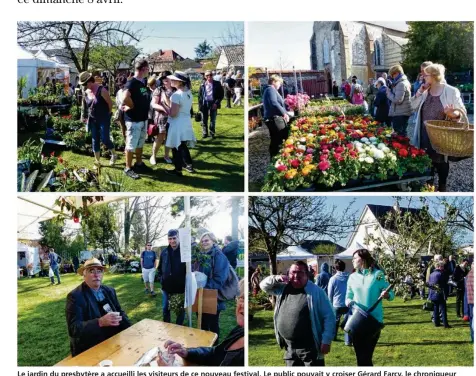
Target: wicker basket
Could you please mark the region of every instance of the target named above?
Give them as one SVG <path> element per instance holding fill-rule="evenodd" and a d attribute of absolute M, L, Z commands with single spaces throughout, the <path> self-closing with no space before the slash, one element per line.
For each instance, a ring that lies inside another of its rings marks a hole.
<path fill-rule="evenodd" d="M 425 121 L 426 130 L 433 148 L 438 153 L 446 156 L 457 157 L 469 157 L 473 155 L 474 149 L 474 128 L 473 124 L 469 124 L 466 114 L 462 113 L 463 118 L 465 122 L 441 121 L 434 120 L 432 121 Z"/>

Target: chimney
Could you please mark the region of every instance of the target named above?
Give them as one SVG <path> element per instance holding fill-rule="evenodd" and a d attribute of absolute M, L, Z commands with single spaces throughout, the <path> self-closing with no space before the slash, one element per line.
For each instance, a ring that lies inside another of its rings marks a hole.
<path fill-rule="evenodd" d="M 161 56 L 163 52 L 162 49 L 160 49 L 158 50 L 159 58 Z"/>

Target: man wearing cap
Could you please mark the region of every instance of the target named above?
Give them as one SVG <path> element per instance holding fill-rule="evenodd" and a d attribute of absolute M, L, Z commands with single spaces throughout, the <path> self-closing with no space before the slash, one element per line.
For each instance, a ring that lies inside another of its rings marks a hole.
<path fill-rule="evenodd" d="M 98 259 L 93 258 L 86 261 L 85 264 L 78 269 L 78 274 L 82 275 L 84 279 L 83 283 L 68 294 L 66 306 L 66 318 L 70 340 L 71 353 L 73 357 L 98 344 L 127 328 L 131 325 L 126 314 L 122 309 L 118 301 L 114 288 L 102 285 L 103 273 L 107 270 Z"/>
<path fill-rule="evenodd" d="M 213 139 L 215 136 L 215 128 L 217 113 L 217 109 L 219 108 L 224 97 L 224 93 L 223 88 L 220 82 L 214 80 L 211 70 L 207 70 L 205 73 L 205 79 L 201 85 L 200 85 L 198 101 L 199 105 L 199 110 L 202 114 L 202 134 L 203 138 L 208 138 L 208 120 L 210 117 L 210 134 Z"/>
<path fill-rule="evenodd" d="M 123 173 L 135 180 L 139 178 L 138 172 L 144 172 L 147 168 L 142 159 L 143 146 L 147 136 L 147 123 L 150 105 L 150 99 L 144 79 L 148 75 L 149 67 L 147 60 L 138 60 L 135 65 L 135 73 L 133 77 L 125 83 L 123 95 L 124 96 L 122 108 L 124 112 L 124 116 L 126 128 L 126 144 L 125 148 L 126 158 L 126 166 Z M 136 163 L 132 167 L 133 154 L 135 153 L 136 157 Z"/>
<path fill-rule="evenodd" d="M 185 291 L 186 265 L 181 259 L 178 229 L 172 229 L 168 231 L 168 238 L 169 246 L 161 251 L 158 273 L 163 295 L 162 300 L 163 322 L 171 322 L 169 303 L 171 297 L 175 294 L 183 294 Z M 182 308 L 176 319 L 176 324 L 182 325 L 185 317 L 185 312 Z"/>
<path fill-rule="evenodd" d="M 156 271 L 158 265 L 158 261 L 157 256 L 154 250 L 152 250 L 152 246 L 151 242 L 147 242 L 146 249 L 142 252 L 140 257 L 141 261 L 142 275 L 144 281 L 145 289 L 146 294 L 150 292 L 151 296 L 155 296 L 156 294 L 154 290 L 154 283 Z"/>

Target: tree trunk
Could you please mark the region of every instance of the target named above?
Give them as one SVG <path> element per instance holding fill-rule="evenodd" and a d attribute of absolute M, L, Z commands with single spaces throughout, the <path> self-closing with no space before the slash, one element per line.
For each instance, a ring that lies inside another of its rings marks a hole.
<path fill-rule="evenodd" d="M 131 223 L 131 217 L 129 203 L 129 198 L 125 199 L 124 220 L 124 240 L 125 244 L 124 249 L 124 253 L 127 254 L 129 250 L 130 233 Z"/>

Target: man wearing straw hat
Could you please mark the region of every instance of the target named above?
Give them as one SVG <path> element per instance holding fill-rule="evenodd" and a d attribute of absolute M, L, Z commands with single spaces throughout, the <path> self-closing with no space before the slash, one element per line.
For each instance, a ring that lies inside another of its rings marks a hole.
<path fill-rule="evenodd" d="M 102 285 L 103 273 L 107 270 L 98 259 L 93 258 L 86 261 L 85 264 L 78 269 L 77 273 L 83 276 L 84 282 L 68 294 L 66 306 L 66 318 L 70 340 L 71 355 L 75 356 L 111 337 L 125 329 L 131 325 L 126 314 L 122 309 L 118 301 L 114 288 Z"/>

